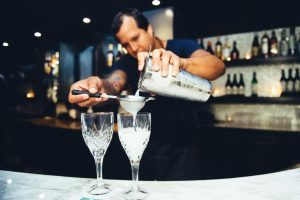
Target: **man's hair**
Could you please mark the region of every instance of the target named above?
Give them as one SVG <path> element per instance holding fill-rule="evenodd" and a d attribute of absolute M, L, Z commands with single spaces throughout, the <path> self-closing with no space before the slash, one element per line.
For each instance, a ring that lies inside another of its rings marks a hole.
<path fill-rule="evenodd" d="M 147 31 L 148 25 L 149 27 L 149 22 L 145 16 L 137 9 L 133 8 L 127 8 L 117 13 L 112 22 L 112 31 L 114 35 L 118 33 L 122 24 L 123 24 L 123 20 L 124 16 L 132 17 L 135 21 L 136 22 L 138 27 Z"/>

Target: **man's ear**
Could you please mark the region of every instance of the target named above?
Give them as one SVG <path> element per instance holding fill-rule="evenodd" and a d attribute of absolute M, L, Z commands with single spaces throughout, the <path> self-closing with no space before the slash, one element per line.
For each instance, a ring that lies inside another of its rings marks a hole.
<path fill-rule="evenodd" d="M 149 23 L 147 30 L 147 31 L 152 37 L 154 34 L 154 32 L 152 27 Z"/>

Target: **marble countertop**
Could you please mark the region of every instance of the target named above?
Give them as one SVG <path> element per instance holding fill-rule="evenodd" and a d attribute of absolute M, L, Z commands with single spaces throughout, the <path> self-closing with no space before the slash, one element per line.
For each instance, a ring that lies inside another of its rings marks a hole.
<path fill-rule="evenodd" d="M 280 172 L 262 175 L 237 178 L 209 180 L 189 181 L 141 181 L 140 185 L 150 193 L 146 200 L 193 200 L 197 199 L 202 200 L 239 200 L 243 199 L 256 200 L 300 200 L 300 168 Z M 88 187 L 94 183 L 95 179 L 78 178 L 55 176 L 33 174 L 4 171 L 0 171 L 0 199 L 7 200 L 22 199 L 54 199 L 71 200 L 106 199 L 113 200 L 124 199 L 121 194 L 125 190 L 130 187 L 131 182 L 123 180 L 104 180 L 111 185 L 113 189 L 111 193 L 102 197 L 96 196 L 91 196 L 86 193 Z"/>

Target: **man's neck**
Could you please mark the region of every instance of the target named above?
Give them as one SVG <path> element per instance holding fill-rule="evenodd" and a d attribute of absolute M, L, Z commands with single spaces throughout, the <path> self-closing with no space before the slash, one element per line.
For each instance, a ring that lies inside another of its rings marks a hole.
<path fill-rule="evenodd" d="M 155 36 L 154 41 L 154 48 L 153 49 L 163 48 L 164 50 L 166 47 L 166 41 L 164 41 L 159 38 Z"/>

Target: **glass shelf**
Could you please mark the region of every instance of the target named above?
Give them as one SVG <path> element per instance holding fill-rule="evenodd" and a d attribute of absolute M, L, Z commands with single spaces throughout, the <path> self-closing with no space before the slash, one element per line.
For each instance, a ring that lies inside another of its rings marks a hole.
<path fill-rule="evenodd" d="M 274 97 L 247 97 L 236 95 L 227 95 L 229 96 L 215 97 L 210 97 L 210 100 L 209 98 L 208 103 L 215 104 L 215 103 L 222 104 L 238 104 L 236 103 L 243 104 L 300 104 L 300 95 L 298 96 L 294 96 Z"/>
<path fill-rule="evenodd" d="M 239 67 L 243 66 L 260 65 L 266 65 L 277 64 L 296 63 L 300 63 L 300 56 L 275 56 L 277 57 L 263 58 L 259 58 L 245 59 L 230 61 L 226 61 L 224 62 L 227 68 L 228 67 Z"/>

